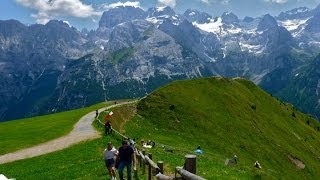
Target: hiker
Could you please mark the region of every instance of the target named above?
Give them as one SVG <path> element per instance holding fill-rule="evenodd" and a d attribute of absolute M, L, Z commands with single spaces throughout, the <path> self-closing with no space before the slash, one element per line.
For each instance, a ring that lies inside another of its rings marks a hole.
<path fill-rule="evenodd" d="M 130 180 L 132 179 L 132 165 L 135 172 L 136 168 L 136 161 L 133 148 L 128 145 L 128 141 L 127 140 L 123 140 L 125 141 L 122 141 L 122 146 L 118 149 L 119 153 L 117 157 L 117 160 L 119 163 L 118 167 L 119 175 L 120 180 L 124 180 L 123 176 L 123 172 L 125 165 L 127 168 L 127 179 Z"/>
<path fill-rule="evenodd" d="M 96 110 L 96 114 L 95 118 L 97 118 L 99 114 L 98 110 Z"/>
<path fill-rule="evenodd" d="M 195 151 L 195 153 L 199 154 L 203 154 L 203 151 L 201 149 L 200 144 Z"/>
<path fill-rule="evenodd" d="M 235 163 L 236 165 L 238 161 L 238 159 L 237 155 L 234 155 L 233 159 Z"/>
<path fill-rule="evenodd" d="M 140 143 L 141 141 L 141 146 L 145 145 L 145 141 L 146 140 L 142 139 L 141 139 Z"/>
<path fill-rule="evenodd" d="M 107 113 L 105 117 L 104 118 L 105 123 L 106 122 L 110 119 L 113 114 L 112 110 L 111 112 Z"/>
<path fill-rule="evenodd" d="M 155 142 L 151 140 L 148 140 L 147 145 L 150 145 L 153 149 L 155 146 Z"/>
<path fill-rule="evenodd" d="M 151 145 L 147 145 L 147 144 L 144 140 L 143 138 L 141 141 L 141 144 L 144 149 L 145 148 L 152 148 L 152 146 Z"/>
<path fill-rule="evenodd" d="M 113 133 L 112 132 L 112 128 L 111 121 L 107 121 L 104 125 L 105 127 L 105 131 L 106 135 Z"/>
<path fill-rule="evenodd" d="M 106 149 L 104 151 L 104 156 L 105 164 L 108 170 L 110 176 L 112 180 L 116 180 L 115 167 L 115 158 L 118 154 L 118 152 L 113 146 L 111 142 L 109 142 Z"/>
<path fill-rule="evenodd" d="M 257 160 L 254 165 L 254 167 L 259 168 L 257 169 L 261 169 L 261 166 Z"/>

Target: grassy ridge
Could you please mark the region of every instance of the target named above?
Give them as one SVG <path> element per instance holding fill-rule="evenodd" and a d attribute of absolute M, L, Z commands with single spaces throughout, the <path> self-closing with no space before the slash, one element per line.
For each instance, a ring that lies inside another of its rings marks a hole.
<path fill-rule="evenodd" d="M 88 107 L 54 114 L 24 119 L 11 121 L 0 123 L 0 135 L 1 139 L 0 144 L 0 155 L 3 154 L 32 146 L 64 135 L 68 133 L 72 130 L 74 124 L 84 115 L 90 112 L 95 110 L 106 106 L 106 103 L 102 103 Z"/>
<path fill-rule="evenodd" d="M 176 150 L 174 158 L 170 153 L 155 149 L 155 157 L 168 162 L 171 169 L 178 165 L 182 165 L 181 158 L 187 153 L 191 153 L 200 144 L 204 150 L 206 155 L 199 156 L 199 174 L 209 179 L 221 177 L 237 177 L 244 178 L 261 177 L 276 178 L 280 177 L 297 179 L 302 178 L 312 179 L 320 176 L 320 133 L 317 129 L 319 122 L 299 112 L 293 107 L 275 99 L 250 82 L 242 79 L 232 80 L 221 78 L 208 78 L 184 81 L 177 81 L 159 89 L 138 103 L 138 115 L 126 125 L 126 131 L 132 136 L 148 139 L 152 139 L 172 147 Z M 227 157 L 231 158 L 235 153 L 239 158 L 239 163 L 235 168 L 224 167 L 224 161 Z M 288 155 L 300 159 L 307 166 L 301 171 L 289 160 Z M 252 167 L 257 159 L 264 169 L 258 170 Z"/>

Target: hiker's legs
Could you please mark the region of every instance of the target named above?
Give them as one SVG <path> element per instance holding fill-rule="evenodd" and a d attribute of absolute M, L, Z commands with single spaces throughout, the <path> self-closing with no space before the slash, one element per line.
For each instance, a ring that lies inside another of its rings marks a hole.
<path fill-rule="evenodd" d="M 132 180 L 132 163 L 128 163 L 127 166 L 127 178 L 128 180 Z"/>
<path fill-rule="evenodd" d="M 116 177 L 115 168 L 113 165 L 111 168 L 111 173 L 113 177 Z"/>
<path fill-rule="evenodd" d="M 111 166 L 108 166 L 108 170 L 110 177 L 113 177 L 112 168 Z"/>
<path fill-rule="evenodd" d="M 123 172 L 125 164 L 124 162 L 120 162 L 118 168 L 119 176 L 120 180 L 123 180 Z"/>
<path fill-rule="evenodd" d="M 109 127 L 105 127 L 105 134 L 108 135 L 109 133 Z"/>

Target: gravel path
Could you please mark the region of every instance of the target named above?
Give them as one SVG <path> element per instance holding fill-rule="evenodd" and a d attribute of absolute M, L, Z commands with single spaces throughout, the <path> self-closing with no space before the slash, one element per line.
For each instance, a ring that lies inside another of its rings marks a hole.
<path fill-rule="evenodd" d="M 98 138 L 102 135 L 93 128 L 92 123 L 95 118 L 95 111 L 87 114 L 80 119 L 75 125 L 72 131 L 68 134 L 62 137 L 32 147 L 16 151 L 16 152 L 6 154 L 0 156 L 0 164 L 2 164 L 23 159 L 39 156 L 45 154 L 64 149 L 78 143 L 82 141 L 94 139 Z M 99 112 L 115 107 L 136 102 L 137 101 L 131 101 L 109 106 L 108 107 L 99 109 Z"/>

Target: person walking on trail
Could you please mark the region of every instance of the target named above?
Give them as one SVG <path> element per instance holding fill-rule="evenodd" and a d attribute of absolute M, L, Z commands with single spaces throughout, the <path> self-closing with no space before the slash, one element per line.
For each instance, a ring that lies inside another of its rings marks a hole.
<path fill-rule="evenodd" d="M 96 112 L 95 118 L 97 118 L 99 114 L 99 111 L 97 109 Z"/>
<path fill-rule="evenodd" d="M 122 141 L 122 145 L 119 149 L 119 153 L 117 157 L 117 159 L 119 163 L 118 168 L 119 176 L 120 180 L 124 180 L 123 173 L 124 168 L 126 165 L 127 169 L 127 178 L 128 180 L 132 180 L 132 165 L 135 172 L 136 168 L 136 161 L 133 148 L 128 145 L 128 141 L 127 140 L 123 140 L 125 141 Z"/>
<path fill-rule="evenodd" d="M 105 164 L 108 170 L 110 176 L 112 180 L 116 180 L 115 165 L 115 158 L 117 157 L 118 153 L 118 152 L 113 146 L 111 142 L 109 142 L 106 149 L 104 151 L 104 156 Z"/>
<path fill-rule="evenodd" d="M 112 127 L 110 119 L 109 121 L 108 121 L 104 124 L 105 128 L 105 134 L 107 135 L 112 133 Z"/>

